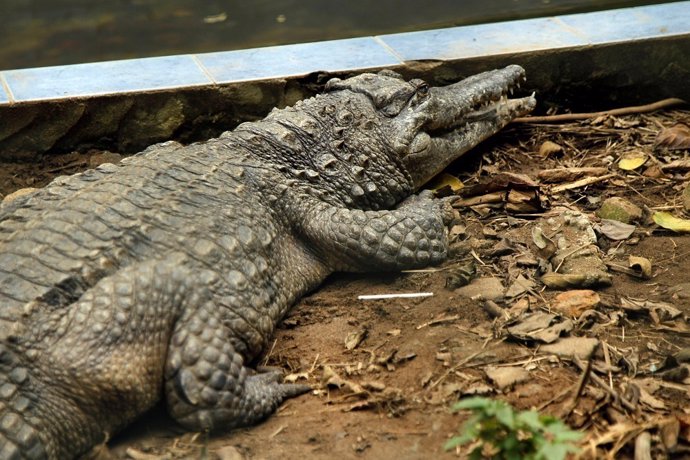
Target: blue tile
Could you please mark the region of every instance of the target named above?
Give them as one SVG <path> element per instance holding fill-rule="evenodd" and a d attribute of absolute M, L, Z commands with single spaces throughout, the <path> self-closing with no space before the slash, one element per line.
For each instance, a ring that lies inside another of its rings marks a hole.
<path fill-rule="evenodd" d="M 224 52 L 210 53 L 197 55 L 197 58 L 217 83 L 302 75 L 317 71 L 359 70 L 400 64 L 399 60 L 374 38 L 370 37 L 359 38 L 270 47 Z"/>
<path fill-rule="evenodd" d="M 380 39 L 405 60 L 437 59 L 450 60 L 501 54 L 507 54 L 539 50 L 576 46 L 584 44 L 583 38 L 552 18 L 533 19 L 477 25 L 379 36 Z"/>
<path fill-rule="evenodd" d="M 567 15 L 559 17 L 562 22 L 587 38 L 589 44 L 595 44 L 644 39 L 690 33 L 690 1 L 680 2 L 630 8 L 575 15 Z"/>
<path fill-rule="evenodd" d="M 210 79 L 198 65 L 192 56 L 170 56 L 166 57 L 127 60 L 29 69 L 12 70 L 4 72 L 7 83 L 16 101 L 22 101 L 89 96 L 125 92 L 156 90 L 177 87 L 193 86 L 211 83 Z"/>
<path fill-rule="evenodd" d="M 8 93 L 7 92 L 6 82 L 4 78 L 4 73 L 0 71 L 0 104 L 6 104 L 10 102 L 10 98 Z"/>

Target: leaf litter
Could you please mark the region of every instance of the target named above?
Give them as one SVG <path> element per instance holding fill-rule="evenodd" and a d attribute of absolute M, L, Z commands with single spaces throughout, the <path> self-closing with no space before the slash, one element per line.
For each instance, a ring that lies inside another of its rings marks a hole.
<path fill-rule="evenodd" d="M 208 458 L 334 457 L 407 458 L 455 458 L 457 453 L 443 451 L 442 446 L 462 422 L 463 414 L 451 414 L 447 408 L 463 396 L 482 395 L 503 399 L 519 409 L 535 409 L 558 417 L 584 434 L 582 458 L 681 458 L 690 454 L 690 236 L 685 234 L 688 218 L 683 195 L 690 180 L 688 136 L 689 110 L 671 110 L 621 115 L 596 114 L 595 118 L 566 117 L 559 123 L 515 123 L 476 149 L 474 154 L 452 166 L 437 188 L 453 205 L 450 259 L 440 267 L 399 274 L 335 275 L 320 290 L 302 299 L 280 326 L 276 342 L 262 362 L 286 369 L 289 380 L 312 385 L 313 394 L 291 400 L 262 425 L 213 437 L 182 434 L 160 410 L 149 415 L 109 443 L 113 458 L 186 458 L 203 454 Z M 71 154 L 47 162 L 42 171 L 6 169 L 13 179 L 0 193 L 5 196 L 19 188 L 42 185 L 52 170 L 75 172 L 90 161 Z M 625 199 L 641 210 L 629 223 L 596 214 L 609 198 Z M 434 293 L 423 297 L 392 296 L 373 301 L 359 300 L 357 296 L 381 294 Z"/>

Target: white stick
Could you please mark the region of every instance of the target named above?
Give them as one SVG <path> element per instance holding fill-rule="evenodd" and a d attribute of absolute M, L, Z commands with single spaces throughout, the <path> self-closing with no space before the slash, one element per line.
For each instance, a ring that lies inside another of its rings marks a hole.
<path fill-rule="evenodd" d="M 419 292 L 417 293 L 410 293 L 388 294 L 360 295 L 358 298 L 360 300 L 377 300 L 381 299 L 404 298 L 411 298 L 428 297 L 433 296 L 433 292 Z"/>

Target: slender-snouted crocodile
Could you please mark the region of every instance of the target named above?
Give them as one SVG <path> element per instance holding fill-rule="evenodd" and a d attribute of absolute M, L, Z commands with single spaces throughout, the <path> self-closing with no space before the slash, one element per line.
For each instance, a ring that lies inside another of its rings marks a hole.
<path fill-rule="evenodd" d="M 252 424 L 270 415 L 284 399 L 303 393 L 307 386 L 282 383 L 277 372 L 257 373 L 246 366 L 260 354 L 281 318 L 300 296 L 317 287 L 330 272 L 410 269 L 441 262 L 448 252 L 442 205 L 427 194 L 411 196 L 427 181 L 468 150 L 535 106 L 535 98 L 507 99 L 505 95 L 525 78 L 520 66 L 482 73 L 446 87 L 430 87 L 421 80 L 405 81 L 391 71 L 328 81 L 325 93 L 272 113 L 262 121 L 246 123 L 216 139 L 187 146 L 171 142 L 155 145 L 115 166 L 110 164 L 56 181 L 42 189 L 3 204 L 0 211 L 0 459 L 66 459 L 88 452 L 165 397 L 170 416 L 191 430 L 217 431 Z"/>

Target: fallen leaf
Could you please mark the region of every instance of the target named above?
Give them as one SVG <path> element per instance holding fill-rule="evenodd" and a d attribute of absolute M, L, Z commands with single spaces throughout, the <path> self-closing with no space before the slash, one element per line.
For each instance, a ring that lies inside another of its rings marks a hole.
<path fill-rule="evenodd" d="M 678 309 L 669 303 L 660 301 L 642 300 L 622 297 L 621 300 L 621 307 L 626 310 L 630 311 L 639 312 L 645 311 L 649 313 L 652 318 L 658 323 L 659 322 L 672 320 L 682 315 L 682 311 Z"/>
<path fill-rule="evenodd" d="M 491 366 L 487 366 L 485 372 L 488 378 L 496 385 L 498 389 L 502 391 L 511 387 L 518 383 L 524 382 L 529 379 L 529 372 L 522 367 L 514 366 L 499 367 Z"/>
<path fill-rule="evenodd" d="M 532 290 L 536 287 L 536 283 L 533 280 L 525 278 L 521 273 L 508 289 L 505 294 L 505 298 L 513 298 L 518 296 L 524 293 Z"/>
<path fill-rule="evenodd" d="M 600 297 L 595 291 L 589 290 L 570 290 L 557 294 L 551 302 L 551 309 L 569 317 L 579 317 L 584 311 L 594 309 L 599 305 L 601 301 Z"/>
<path fill-rule="evenodd" d="M 639 151 L 629 152 L 622 155 L 618 163 L 620 169 L 628 171 L 637 169 L 641 166 L 647 161 L 648 157 L 646 153 Z"/>
<path fill-rule="evenodd" d="M 639 272 L 642 277 L 646 279 L 652 279 L 652 267 L 651 263 L 648 259 L 644 257 L 634 256 L 630 255 L 629 258 L 629 267 Z"/>
<path fill-rule="evenodd" d="M 567 337 L 559 340 L 554 343 L 542 345 L 539 350 L 544 353 L 553 354 L 563 358 L 570 359 L 576 357 L 584 361 L 589 359 L 599 345 L 599 340 L 595 338 L 585 337 Z"/>
<path fill-rule="evenodd" d="M 665 128 L 660 131 L 655 141 L 655 146 L 660 147 L 664 147 L 670 150 L 690 149 L 690 127 L 684 124 L 680 123 L 669 128 Z"/>
<path fill-rule="evenodd" d="M 458 178 L 450 174 L 446 173 L 442 173 L 432 180 L 428 186 L 428 188 L 436 192 L 450 191 L 451 193 L 455 193 L 462 189 L 465 185 Z"/>
<path fill-rule="evenodd" d="M 540 146 L 539 151 L 539 156 L 546 157 L 563 152 L 563 147 L 557 143 L 547 140 Z"/>
<path fill-rule="evenodd" d="M 537 249 L 537 255 L 545 259 L 549 259 L 555 254 L 558 249 L 554 241 L 547 237 L 539 226 L 535 226 L 532 230 L 531 234 L 533 242 Z"/>
<path fill-rule="evenodd" d="M 458 296 L 473 299 L 480 295 L 482 299 L 487 300 L 499 301 L 503 299 L 505 290 L 500 279 L 492 277 L 475 278 L 470 284 L 459 288 L 454 291 Z"/>
<path fill-rule="evenodd" d="M 652 216 L 655 223 L 660 226 L 667 229 L 678 232 L 690 232 L 690 220 L 676 217 L 671 214 L 667 212 L 655 212 Z"/>
<path fill-rule="evenodd" d="M 547 343 L 551 343 L 558 340 L 562 332 L 568 332 L 572 330 L 574 326 L 572 320 L 557 317 L 557 315 L 547 313 L 539 312 L 530 313 L 519 319 L 517 323 L 507 328 L 508 333 L 519 340 L 536 341 Z"/>
<path fill-rule="evenodd" d="M 349 333 L 345 339 L 345 346 L 347 350 L 352 350 L 356 348 L 366 337 L 368 333 L 368 329 L 364 328 L 363 329 Z"/>
<path fill-rule="evenodd" d="M 636 226 L 631 224 L 624 223 L 616 220 L 608 219 L 601 219 L 601 223 L 596 227 L 599 232 L 608 238 L 615 241 L 619 241 L 627 239 L 634 233 Z"/>

